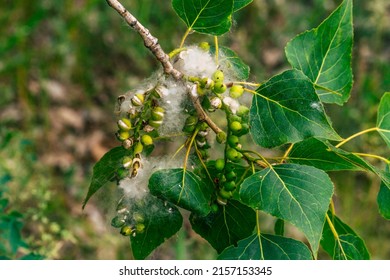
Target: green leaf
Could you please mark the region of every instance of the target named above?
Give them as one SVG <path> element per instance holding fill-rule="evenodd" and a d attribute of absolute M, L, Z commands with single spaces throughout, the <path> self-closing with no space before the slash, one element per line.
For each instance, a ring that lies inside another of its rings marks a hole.
<path fill-rule="evenodd" d="M 353 38 L 352 13 L 352 0 L 345 0 L 329 17 L 316 28 L 298 35 L 288 43 L 285 50 L 287 58 L 292 67 L 300 70 L 307 75 L 314 84 L 318 94 L 322 102 L 342 104 L 348 100 L 352 86 L 353 80 L 351 65 L 351 61 Z"/>
<path fill-rule="evenodd" d="M 353 259 L 357 260 L 370 258 L 368 251 L 365 245 L 363 240 L 346 224 L 339 218 L 328 211 L 329 216 L 332 224 L 339 237 L 339 240 L 336 239 L 332 231 L 328 221 L 325 222 L 324 229 L 322 234 L 321 245 L 324 250 L 334 259 L 340 260 L 341 259 Z"/>
<path fill-rule="evenodd" d="M 227 247 L 231 245 L 236 245 L 238 241 L 251 235 L 256 224 L 256 215 L 254 210 L 236 200 L 230 200 L 226 206 L 220 206 L 217 212 L 211 212 L 207 217 L 202 217 L 192 214 L 190 217 L 191 224 L 194 231 L 207 240 L 213 248 L 215 248 L 219 254 Z"/>
<path fill-rule="evenodd" d="M 257 235 L 259 234 L 254 234 L 249 237 L 238 242 L 238 247 L 231 246 L 225 249 L 218 258 L 220 260 L 311 260 L 312 256 L 310 251 L 304 243 L 293 239 L 280 236 L 265 234 Z"/>
<path fill-rule="evenodd" d="M 178 167 L 177 169 L 167 169 L 159 170 L 153 174 L 149 180 L 149 188 L 152 194 L 156 196 L 161 197 L 183 208 L 202 216 L 206 216 L 210 211 L 210 204 L 212 189 L 207 186 L 198 176 L 191 172 Z"/>
<path fill-rule="evenodd" d="M 275 147 L 287 143 L 294 143 L 312 137 L 316 137 L 334 140 L 342 140 L 333 129 L 328 120 L 323 107 L 316 94 L 311 82 L 301 71 L 295 70 L 288 70 L 272 78 L 263 84 L 257 89 L 253 99 L 250 111 L 250 118 L 251 134 L 255 142 L 259 145 L 268 148 Z"/>
<path fill-rule="evenodd" d="M 231 16 L 233 12 L 233 0 L 172 0 L 172 4 L 173 8 L 178 15 L 186 24 L 189 30 L 193 30 L 198 32 L 217 36 L 225 33 L 229 31 L 231 27 Z"/>
<path fill-rule="evenodd" d="M 218 50 L 218 61 L 222 68 L 227 71 L 226 75 L 234 79 L 242 81 L 243 80 L 247 80 L 249 77 L 250 70 L 249 66 L 242 61 L 234 51 L 226 47 L 220 46 Z M 213 45 L 210 49 L 211 54 L 215 54 L 215 48 Z"/>
<path fill-rule="evenodd" d="M 233 7 L 233 12 L 235 12 L 241 9 L 250 4 L 253 0 L 234 0 Z"/>
<path fill-rule="evenodd" d="M 382 97 L 379 105 L 377 117 L 377 125 L 378 131 L 389 147 L 390 147 L 390 92 L 386 92 Z"/>
<path fill-rule="evenodd" d="M 272 215 L 289 222 L 299 228 L 306 236 L 315 255 L 317 254 L 318 249 L 326 214 L 333 192 L 333 184 L 328 176 L 324 171 L 308 166 L 293 164 L 283 164 L 266 168 L 263 170 L 254 174 L 246 179 L 241 186 L 240 195 L 242 202 L 253 208 L 264 211 Z"/>
<path fill-rule="evenodd" d="M 93 173 L 91 183 L 86 197 L 83 204 L 82 208 L 84 209 L 87 203 L 91 196 L 95 193 L 108 182 L 112 181 L 116 176 L 116 172 L 121 166 L 121 160 L 124 155 L 126 151 L 121 145 L 112 149 L 105 154 L 95 165 L 93 169 Z"/>
<path fill-rule="evenodd" d="M 315 138 L 310 138 L 295 144 L 288 155 L 287 162 L 312 166 L 325 171 L 338 171 L 342 170 L 361 171 L 365 171 L 369 169 L 369 167 L 365 161 L 358 156 L 338 149 L 328 143 Z"/>
<path fill-rule="evenodd" d="M 386 185 L 384 181 L 381 182 L 381 183 L 379 192 L 377 197 L 377 201 L 379 209 L 379 213 L 385 218 L 389 220 L 390 218 L 390 185 Z M 389 165 L 386 166 L 386 170 L 385 172 L 389 173 Z"/>
<path fill-rule="evenodd" d="M 135 259 L 144 259 L 155 249 L 169 238 L 179 231 L 182 225 L 183 219 L 178 208 L 170 203 L 165 203 L 161 200 L 150 195 L 140 202 L 136 202 L 131 208 L 130 213 L 138 213 L 138 217 L 141 214 L 144 219 L 143 223 L 145 227 L 144 232 L 133 233 L 130 237 L 133 254 Z"/>

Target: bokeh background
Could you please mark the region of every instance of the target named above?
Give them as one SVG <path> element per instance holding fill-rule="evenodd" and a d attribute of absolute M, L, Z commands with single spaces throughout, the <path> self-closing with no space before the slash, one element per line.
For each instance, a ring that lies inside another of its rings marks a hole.
<path fill-rule="evenodd" d="M 109 149 L 118 145 L 114 135 L 116 128 L 114 109 L 117 96 L 130 89 L 157 69 L 158 63 L 144 46 L 138 35 L 128 27 L 115 11 L 110 8 L 104 0 L 49 1 L 2 0 L 0 13 L 0 255 L 13 259 L 29 256 L 32 251 L 46 259 L 132 259 L 129 241 L 109 225 L 118 194 L 114 184 L 98 192 L 82 212 L 81 205 L 87 191 L 94 163 Z M 332 0 L 254 0 L 251 5 L 234 15 L 234 29 L 220 39 L 220 43 L 234 49 L 251 68 L 251 81 L 263 81 L 288 67 L 284 52 L 284 45 L 298 33 L 316 26 L 341 2 Z M 363 129 L 375 126 L 376 108 L 382 94 L 390 89 L 390 2 L 386 0 L 355 0 L 354 5 L 355 42 L 353 52 L 353 68 L 355 80 L 352 96 L 346 106 L 326 106 L 337 131 L 345 137 Z M 336 211 L 343 220 L 355 229 L 365 241 L 374 259 L 390 259 L 390 224 L 379 216 L 375 203 L 380 181 L 367 173 L 352 173 L 332 174 L 336 187 Z M 177 47 L 186 27 L 171 9 L 170 1 L 141 0 L 137 1 L 123 0 L 123 4 L 157 37 L 164 50 L 170 51 Z M 214 250 L 192 230 L 186 221 L 183 229 L 149 257 L 153 259 L 211 259 L 216 257 Z M 380 138 L 373 134 L 367 134 L 345 146 L 347 150 L 374 153 L 389 157 L 389 152 Z M 188 39 L 188 43 L 208 40 L 211 44 L 212 38 L 193 34 Z"/>

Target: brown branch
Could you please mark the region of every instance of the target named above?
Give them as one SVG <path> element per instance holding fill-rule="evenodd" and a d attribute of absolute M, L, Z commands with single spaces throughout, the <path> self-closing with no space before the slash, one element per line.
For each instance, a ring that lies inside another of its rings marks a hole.
<path fill-rule="evenodd" d="M 165 73 L 173 76 L 177 80 L 182 79 L 184 75 L 179 71 L 175 69 L 169 59 L 169 57 L 163 50 L 159 44 L 157 38 L 151 35 L 148 29 L 143 26 L 130 12 L 126 10 L 120 2 L 116 0 L 106 0 L 108 4 L 120 14 L 125 20 L 128 25 L 132 28 L 143 38 L 144 44 L 153 54 L 156 58 L 161 63 Z M 191 89 L 196 91 L 196 84 L 194 87 L 189 89 L 189 96 L 197 112 L 199 119 L 206 122 L 213 131 L 217 134 L 222 131 L 210 118 L 203 109 L 200 103 L 199 98 L 191 93 Z"/>
<path fill-rule="evenodd" d="M 156 37 L 152 36 L 148 29 L 143 26 L 130 12 L 126 10 L 120 2 L 116 0 L 106 0 L 108 4 L 120 14 L 125 20 L 128 25 L 132 28 L 143 38 L 144 44 L 153 54 L 162 65 L 165 73 L 171 75 L 178 80 L 182 78 L 183 74 L 175 69 L 173 67 L 169 60 L 169 56 L 165 53 L 158 42 L 158 40 Z"/>

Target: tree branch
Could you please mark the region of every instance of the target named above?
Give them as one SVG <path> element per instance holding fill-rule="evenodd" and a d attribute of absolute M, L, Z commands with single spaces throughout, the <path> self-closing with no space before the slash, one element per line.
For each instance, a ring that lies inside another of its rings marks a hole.
<path fill-rule="evenodd" d="M 132 28 L 143 38 L 144 44 L 153 54 L 160 63 L 161 63 L 165 73 L 173 76 L 177 80 L 182 79 L 184 75 L 179 71 L 175 69 L 169 59 L 169 57 L 163 50 L 159 44 L 157 38 L 152 35 L 147 28 L 146 28 L 117 0 L 106 0 L 109 5 L 119 13 L 121 17 L 123 17 L 128 25 Z M 198 96 L 193 95 L 190 88 L 189 96 L 197 112 L 199 119 L 205 121 L 213 131 L 217 134 L 222 131 L 210 118 L 203 109 L 199 101 Z M 196 85 L 195 87 L 195 93 L 196 91 Z"/>
<path fill-rule="evenodd" d="M 128 25 L 132 28 L 143 38 L 144 44 L 153 54 L 162 65 L 165 73 L 173 76 L 177 80 L 182 78 L 183 74 L 175 69 L 173 67 L 169 60 L 169 56 L 165 53 L 158 42 L 158 39 L 152 35 L 147 28 L 146 28 L 128 11 L 124 7 L 119 1 L 115 0 L 106 0 L 108 4 L 120 14 L 125 20 Z"/>

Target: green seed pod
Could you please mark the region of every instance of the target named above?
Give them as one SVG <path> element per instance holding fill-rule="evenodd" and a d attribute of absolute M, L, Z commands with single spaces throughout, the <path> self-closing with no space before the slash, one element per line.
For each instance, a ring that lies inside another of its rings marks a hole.
<path fill-rule="evenodd" d="M 225 165 L 225 160 L 222 158 L 218 159 L 215 162 L 215 167 L 217 170 L 218 171 L 222 171 L 224 169 Z"/>
<path fill-rule="evenodd" d="M 222 94 L 223 93 L 227 90 L 227 85 L 222 82 L 215 82 L 213 89 L 214 93 L 218 94 Z"/>
<path fill-rule="evenodd" d="M 244 92 L 244 87 L 241 85 L 233 85 L 230 89 L 229 93 L 230 97 L 234 98 L 238 98 L 242 96 Z"/>
<path fill-rule="evenodd" d="M 197 125 L 185 125 L 182 130 L 184 132 L 189 134 L 193 132 L 195 130 L 196 126 Z"/>
<path fill-rule="evenodd" d="M 195 126 L 198 122 L 198 118 L 195 116 L 191 116 L 187 117 L 187 118 L 185 122 L 185 125 L 191 126 Z"/>
<path fill-rule="evenodd" d="M 212 79 L 213 79 L 215 83 L 220 82 L 222 83 L 224 79 L 224 75 L 223 71 L 219 70 L 218 70 L 212 75 Z"/>
<path fill-rule="evenodd" d="M 224 143 L 225 143 L 226 139 L 226 133 L 223 131 L 221 131 L 217 133 L 216 138 L 217 142 L 221 144 Z"/>
<path fill-rule="evenodd" d="M 222 106 L 222 100 L 218 97 L 214 97 L 210 99 L 210 104 L 213 109 L 220 109 Z"/>
<path fill-rule="evenodd" d="M 228 181 L 224 183 L 222 191 L 223 190 L 224 190 L 228 192 L 230 192 L 234 190 L 235 190 L 236 186 L 235 182 L 233 181 Z"/>
<path fill-rule="evenodd" d="M 198 46 L 203 50 L 207 52 L 210 50 L 210 46 L 208 42 L 200 42 Z"/>
<path fill-rule="evenodd" d="M 138 94 L 136 94 L 131 100 L 132 104 L 135 106 L 139 106 L 143 105 L 144 101 L 144 95 L 140 93 Z"/>
<path fill-rule="evenodd" d="M 131 157 L 127 156 L 125 156 L 122 161 L 122 164 L 124 168 L 129 169 L 130 169 L 131 165 L 132 165 L 132 161 L 133 161 Z"/>
<path fill-rule="evenodd" d="M 129 131 L 121 131 L 121 130 L 117 132 L 116 135 L 118 140 L 123 141 L 124 141 L 130 137 L 130 135 Z"/>
<path fill-rule="evenodd" d="M 145 229 L 145 225 L 142 223 L 138 223 L 137 225 L 136 223 L 135 229 L 137 233 L 143 233 Z"/>
<path fill-rule="evenodd" d="M 112 219 L 111 222 L 111 226 L 112 226 L 116 228 L 120 228 L 125 225 L 125 220 L 122 215 L 121 216 L 117 216 Z"/>
<path fill-rule="evenodd" d="M 218 212 L 219 208 L 217 204 L 213 203 L 211 206 L 211 211 L 214 213 Z"/>
<path fill-rule="evenodd" d="M 227 205 L 227 199 L 223 198 L 219 196 L 217 198 L 217 202 L 218 204 L 223 206 Z"/>
<path fill-rule="evenodd" d="M 138 154 L 142 153 L 143 149 L 143 146 L 141 142 L 137 142 L 134 147 L 134 154 Z"/>
<path fill-rule="evenodd" d="M 198 84 L 197 88 L 196 86 L 197 94 L 200 96 L 204 96 L 206 92 L 204 88 L 203 88 Z"/>
<path fill-rule="evenodd" d="M 222 188 L 222 189 L 219 190 L 219 196 L 224 199 L 229 199 L 233 196 L 232 195 L 231 191 L 228 191 Z"/>
<path fill-rule="evenodd" d="M 157 107 L 153 108 L 151 115 L 152 113 L 152 120 L 160 121 L 161 120 L 164 118 L 164 114 L 165 110 L 161 107 Z"/>
<path fill-rule="evenodd" d="M 204 122 L 200 122 L 198 125 L 200 131 L 201 130 L 202 132 L 202 130 L 206 130 L 210 127 L 209 126 L 206 122 L 202 121 Z"/>
<path fill-rule="evenodd" d="M 228 148 L 226 152 L 226 156 L 229 160 L 233 161 L 237 161 L 236 160 L 238 157 L 239 156 L 237 150 L 233 148 Z"/>
<path fill-rule="evenodd" d="M 161 125 L 163 121 L 161 120 L 150 120 L 149 123 L 149 125 L 155 128 L 159 128 Z"/>
<path fill-rule="evenodd" d="M 133 230 L 130 226 L 126 225 L 122 227 L 120 231 L 121 234 L 125 236 L 127 236 L 132 235 L 130 234 L 134 231 Z"/>
<path fill-rule="evenodd" d="M 235 172 L 233 170 L 225 174 L 226 178 L 228 181 L 232 181 L 236 179 L 237 176 Z"/>
<path fill-rule="evenodd" d="M 250 111 L 249 108 L 243 105 L 240 105 L 237 111 L 237 115 L 241 117 L 242 117 L 246 116 L 249 112 Z"/>
<path fill-rule="evenodd" d="M 239 144 L 239 138 L 237 136 L 233 135 L 229 135 L 229 138 L 228 136 L 227 141 L 230 147 L 234 148 L 238 148 L 237 147 Z"/>
<path fill-rule="evenodd" d="M 141 140 L 142 144 L 146 146 L 152 145 L 153 143 L 153 139 L 150 135 L 146 134 L 144 134 L 143 136 L 142 134 Z"/>
<path fill-rule="evenodd" d="M 230 115 L 229 117 L 229 121 L 231 122 L 236 121 L 241 123 L 242 122 L 242 118 L 240 116 L 236 115 Z"/>
<path fill-rule="evenodd" d="M 230 123 L 229 126 L 230 130 L 235 134 L 240 132 L 242 128 L 242 124 L 241 123 L 237 121 L 234 121 Z"/>
<path fill-rule="evenodd" d="M 131 122 L 130 120 L 126 118 L 124 118 L 120 119 L 117 123 L 117 124 L 120 130 L 125 131 L 127 131 L 131 129 L 132 125 L 131 126 Z"/>
<path fill-rule="evenodd" d="M 133 215 L 133 218 L 136 223 L 144 223 L 144 216 L 141 214 L 137 212 L 136 211 Z"/>

